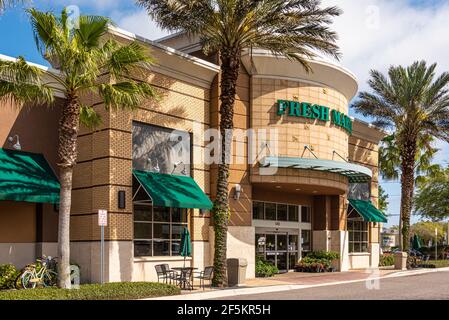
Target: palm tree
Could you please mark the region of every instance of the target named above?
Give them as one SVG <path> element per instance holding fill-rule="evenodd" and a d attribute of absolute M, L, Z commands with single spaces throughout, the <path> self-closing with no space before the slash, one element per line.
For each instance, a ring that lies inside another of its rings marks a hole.
<path fill-rule="evenodd" d="M 433 146 L 435 141 L 434 137 L 429 135 L 423 135 L 417 144 L 417 150 L 415 160 L 415 184 L 419 185 L 425 180 L 427 176 L 432 175 L 433 173 L 441 170 L 441 165 L 432 163 L 432 162 L 436 154 L 439 150 Z M 383 179 L 390 180 L 398 180 L 400 176 L 401 166 L 401 160 L 399 148 L 395 134 L 392 134 L 382 139 L 380 149 L 379 147 L 380 171 Z"/>
<path fill-rule="evenodd" d="M 310 70 L 308 59 L 316 57 L 316 51 L 338 58 L 339 50 L 335 43 L 337 36 L 328 26 L 334 17 L 341 13 L 337 7 L 320 8 L 320 0 L 136 0 L 138 4 L 142 5 L 161 27 L 170 31 L 180 31 L 200 37 L 204 54 L 218 53 L 221 71 L 220 86 L 220 114 L 221 154 L 218 166 L 217 189 L 212 212 L 215 235 L 214 262 L 215 271 L 213 281 L 214 286 L 223 287 L 226 283 L 226 268 L 227 234 L 229 215 L 228 192 L 229 164 L 231 145 L 236 84 L 241 63 L 240 57 L 243 49 L 253 47 L 266 49 L 302 64 L 306 70 Z"/>
<path fill-rule="evenodd" d="M 449 74 L 445 72 L 436 78 L 435 75 L 436 63 L 428 67 L 425 61 L 413 63 L 410 67 L 390 66 L 387 77 L 377 70 L 371 70 L 371 77 L 368 83 L 374 93 L 361 92 L 358 99 L 353 105 L 356 111 L 366 116 L 374 117 L 374 124 L 380 127 L 395 129 L 395 139 L 399 155 L 401 178 L 401 194 L 402 250 L 407 252 L 409 248 L 409 240 L 410 218 L 415 182 L 415 177 L 417 158 L 417 154 L 420 149 L 419 144 L 429 136 L 449 142 L 449 96 L 448 92 Z"/>
<path fill-rule="evenodd" d="M 132 72 L 134 76 L 138 71 L 152 63 L 152 59 L 148 55 L 145 48 L 134 42 L 124 45 L 105 37 L 110 20 L 100 16 L 80 16 L 75 28 L 70 28 L 74 21 L 69 21 L 65 8 L 60 16 L 56 16 L 52 13 L 28 9 L 37 46 L 43 57 L 59 70 L 45 73 L 41 70 L 28 64 L 21 56 L 15 61 L 0 61 L 0 98 L 21 104 L 29 102 L 36 104 L 53 102 L 55 92 L 65 96 L 59 127 L 58 163 L 61 188 L 60 193 L 58 244 L 58 286 L 64 288 L 70 287 L 69 263 L 70 255 L 70 241 L 69 232 L 73 168 L 77 159 L 77 139 L 80 123 L 89 126 L 95 126 L 101 120 L 93 107 L 103 104 L 105 108 L 137 108 L 143 100 L 155 96 L 153 88 L 147 83 L 130 80 L 128 76 Z M 83 104 L 82 96 L 92 93 L 98 95 L 102 100 L 94 105 Z M 107 80 L 100 81 L 107 76 Z"/>

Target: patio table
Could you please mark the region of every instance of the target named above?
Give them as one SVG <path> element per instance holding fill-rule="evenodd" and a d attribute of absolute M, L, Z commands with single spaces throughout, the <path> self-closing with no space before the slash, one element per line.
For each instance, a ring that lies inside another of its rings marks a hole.
<path fill-rule="evenodd" d="M 184 270 L 188 269 L 192 271 L 190 275 L 190 280 L 192 283 L 192 290 L 193 288 L 193 272 L 194 270 L 198 270 L 198 268 L 194 267 L 173 267 L 172 270 L 182 272 Z M 182 288 L 185 289 L 186 289 L 186 284 L 184 281 L 183 284 Z"/>

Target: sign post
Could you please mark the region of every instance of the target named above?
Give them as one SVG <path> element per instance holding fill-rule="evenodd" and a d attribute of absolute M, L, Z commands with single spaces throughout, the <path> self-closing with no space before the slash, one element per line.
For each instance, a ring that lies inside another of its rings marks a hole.
<path fill-rule="evenodd" d="M 435 260 L 438 260 L 437 248 L 438 244 L 438 230 L 439 229 L 435 228 Z"/>
<path fill-rule="evenodd" d="M 98 225 L 100 226 L 101 230 L 101 234 L 100 253 L 100 283 L 104 285 L 104 227 L 107 226 L 107 210 L 98 210 Z"/>

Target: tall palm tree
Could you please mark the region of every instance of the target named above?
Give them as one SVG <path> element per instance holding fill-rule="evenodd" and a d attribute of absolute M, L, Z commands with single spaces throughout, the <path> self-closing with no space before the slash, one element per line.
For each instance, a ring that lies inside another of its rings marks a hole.
<path fill-rule="evenodd" d="M 401 194 L 402 250 L 407 252 L 409 248 L 409 240 L 410 218 L 415 182 L 416 165 L 420 142 L 425 140 L 427 135 L 449 142 L 449 96 L 448 92 L 449 73 L 445 72 L 436 78 L 435 72 L 436 64 L 428 66 L 425 61 L 413 63 L 410 67 L 390 66 L 387 77 L 377 70 L 371 70 L 371 77 L 368 83 L 373 92 L 361 92 L 358 99 L 353 105 L 356 111 L 366 116 L 374 117 L 374 124 L 380 127 L 394 129 L 400 159 L 401 183 Z"/>
<path fill-rule="evenodd" d="M 229 154 L 231 143 L 236 85 L 241 63 L 241 54 L 243 49 L 253 47 L 266 49 L 302 64 L 306 70 L 310 70 L 308 60 L 316 56 L 316 51 L 338 58 L 340 53 L 336 44 L 337 35 L 327 27 L 334 17 L 341 13 L 337 7 L 320 8 L 320 0 L 137 0 L 136 2 L 146 8 L 148 12 L 162 28 L 171 31 L 182 31 L 199 37 L 205 54 L 218 53 L 221 70 L 220 87 L 220 115 L 221 153 L 218 167 L 217 190 L 212 214 L 215 234 L 214 263 L 215 270 L 213 284 L 220 287 L 227 283 L 226 268 L 227 234 L 229 214 L 228 196 Z"/>
<path fill-rule="evenodd" d="M 80 123 L 90 126 L 96 125 L 101 120 L 94 110 L 95 106 L 104 104 L 105 108 L 137 108 L 143 100 L 156 96 L 153 88 L 147 83 L 130 80 L 130 72 L 134 75 L 152 62 L 145 49 L 135 42 L 123 46 L 114 40 L 105 38 L 110 20 L 104 17 L 81 15 L 76 23 L 70 21 L 65 8 L 59 17 L 50 12 L 43 12 L 32 9 L 28 10 L 37 46 L 43 57 L 59 71 L 44 73 L 39 69 L 26 63 L 22 56 L 15 61 L 0 61 L 0 98 L 10 100 L 16 103 L 52 103 L 54 94 L 58 93 L 65 96 L 59 126 L 58 163 L 61 188 L 60 195 L 58 241 L 58 286 L 64 288 L 70 287 L 69 261 L 70 257 L 70 241 L 69 232 L 73 168 L 77 159 L 77 139 Z M 82 96 L 92 93 L 98 95 L 101 101 L 91 106 L 82 102 Z M 102 81 L 105 77 L 109 80 Z"/>
<path fill-rule="evenodd" d="M 415 160 L 415 184 L 419 185 L 424 181 L 426 177 L 433 174 L 433 173 L 441 170 L 441 166 L 432 162 L 439 149 L 434 147 L 435 137 L 428 135 L 423 135 L 417 144 L 417 150 Z M 380 149 L 379 147 L 380 172 L 383 179 L 390 180 L 397 180 L 400 178 L 401 166 L 401 159 L 399 147 L 394 133 L 382 139 Z"/>

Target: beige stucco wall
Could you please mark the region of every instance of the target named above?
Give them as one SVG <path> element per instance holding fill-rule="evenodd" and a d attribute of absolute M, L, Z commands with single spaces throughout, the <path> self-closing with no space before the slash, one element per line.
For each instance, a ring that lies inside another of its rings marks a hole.
<path fill-rule="evenodd" d="M 349 254 L 349 263 L 350 269 L 363 269 L 370 268 L 370 263 L 371 259 L 369 251 L 368 253 L 353 253 Z"/>
<path fill-rule="evenodd" d="M 227 259 L 232 258 L 242 258 L 247 261 L 246 276 L 247 279 L 255 278 L 255 227 L 251 226 L 228 226 L 227 243 Z M 214 238 L 214 234 L 213 227 L 211 227 L 209 232 L 211 256 L 211 265 L 213 262 Z"/>

